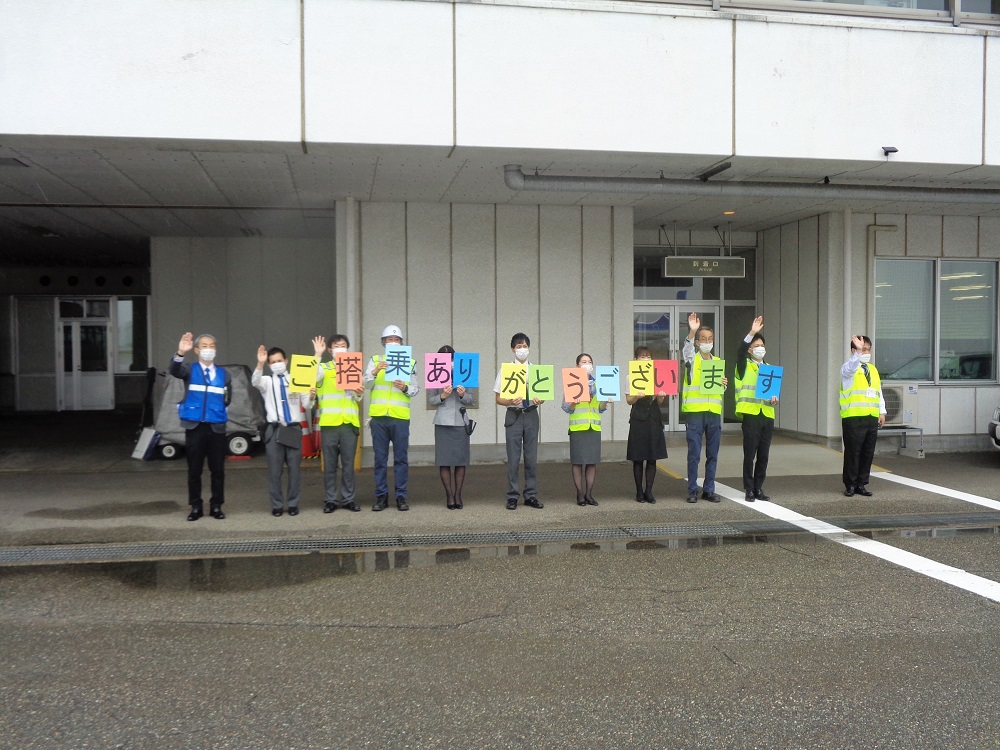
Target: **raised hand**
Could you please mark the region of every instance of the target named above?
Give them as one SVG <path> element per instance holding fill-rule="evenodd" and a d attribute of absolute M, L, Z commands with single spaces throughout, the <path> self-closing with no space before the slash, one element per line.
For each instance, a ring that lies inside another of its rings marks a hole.
<path fill-rule="evenodd" d="M 178 347 L 178 354 L 184 355 L 193 348 L 193 334 L 190 332 L 185 332 L 181 338 Z"/>
<path fill-rule="evenodd" d="M 764 322 L 763 316 L 757 316 L 754 320 L 752 326 L 751 324 L 750 332 L 753 336 L 762 330 Z"/>
<path fill-rule="evenodd" d="M 858 335 L 853 335 L 852 340 L 853 348 L 860 354 L 864 346 L 864 341 L 862 337 Z"/>
<path fill-rule="evenodd" d="M 695 334 L 701 326 L 701 322 L 699 317 L 696 312 L 691 312 L 688 317 L 688 321 L 689 329 L 691 334 Z"/>
<path fill-rule="evenodd" d="M 314 353 L 317 358 L 321 357 L 326 349 L 325 338 L 321 335 L 313 338 L 312 341 L 314 348 Z"/>
<path fill-rule="evenodd" d="M 268 357 L 267 350 L 264 345 L 260 345 L 257 351 L 257 361 L 259 365 L 266 364 Z"/>

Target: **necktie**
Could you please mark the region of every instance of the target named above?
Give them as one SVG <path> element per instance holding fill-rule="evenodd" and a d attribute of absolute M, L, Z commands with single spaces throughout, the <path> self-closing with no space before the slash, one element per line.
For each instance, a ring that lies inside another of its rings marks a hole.
<path fill-rule="evenodd" d="M 866 363 L 862 363 L 861 366 L 864 374 L 869 385 L 871 385 L 871 379 L 868 366 Z"/>
<path fill-rule="evenodd" d="M 204 379 L 206 384 L 211 383 L 210 370 L 208 367 L 204 368 Z"/>
<path fill-rule="evenodd" d="M 281 390 L 281 397 L 285 423 L 290 424 L 292 422 L 287 397 L 284 377 L 279 377 L 279 379 Z"/>

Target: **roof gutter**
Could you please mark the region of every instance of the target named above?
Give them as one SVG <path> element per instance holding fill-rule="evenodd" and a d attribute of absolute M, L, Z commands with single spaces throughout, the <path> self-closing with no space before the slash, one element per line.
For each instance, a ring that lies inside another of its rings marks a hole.
<path fill-rule="evenodd" d="M 715 182 L 679 179 L 624 177 L 595 177 L 540 175 L 525 175 L 520 165 L 508 164 L 504 166 L 505 185 L 513 191 L 552 191 L 613 194 L 651 194 L 727 198 L 780 198 L 825 201 L 862 200 L 866 201 L 983 204 L 1000 204 L 1000 189 L 901 187 L 878 187 L 863 185 L 735 181 Z"/>

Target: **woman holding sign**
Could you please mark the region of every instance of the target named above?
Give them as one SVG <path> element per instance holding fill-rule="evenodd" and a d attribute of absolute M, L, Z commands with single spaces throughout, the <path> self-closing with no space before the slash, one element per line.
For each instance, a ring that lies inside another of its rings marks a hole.
<path fill-rule="evenodd" d="M 435 462 L 439 469 L 440 478 L 446 492 L 446 504 L 448 509 L 463 509 L 463 504 L 461 495 L 467 466 L 470 461 L 470 436 L 465 427 L 464 408 L 473 404 L 473 394 L 461 385 L 454 389 L 451 384 L 442 389 L 427 388 L 428 404 L 436 404 L 435 424 Z M 446 345 L 437 350 L 439 354 L 443 354 L 453 359 L 455 352 L 453 347 Z"/>
<path fill-rule="evenodd" d="M 662 391 L 654 395 L 626 394 L 626 402 L 632 406 L 629 422 L 629 431 L 626 456 L 633 464 L 633 472 L 636 489 L 636 502 L 656 503 L 655 498 L 652 493 L 657 468 L 656 461 L 668 457 L 660 408 L 666 397 L 666 393 Z M 652 355 L 649 347 L 641 346 L 635 349 L 635 359 L 641 361 L 652 361 Z"/>
<path fill-rule="evenodd" d="M 601 414 L 607 409 L 607 402 L 597 399 L 593 359 L 589 354 L 581 353 L 576 360 L 576 371 L 570 369 L 564 370 L 564 398 L 561 408 L 570 415 L 569 426 L 571 471 L 577 494 L 576 502 L 579 506 L 598 505 L 592 494 L 596 475 L 596 465 L 600 462 L 601 444 Z"/>

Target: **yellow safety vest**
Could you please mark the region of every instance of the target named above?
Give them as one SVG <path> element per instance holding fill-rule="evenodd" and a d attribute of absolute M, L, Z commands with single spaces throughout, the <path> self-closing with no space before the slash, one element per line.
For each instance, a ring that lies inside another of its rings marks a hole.
<path fill-rule="evenodd" d="M 569 415 L 569 432 L 584 431 L 590 429 L 601 432 L 601 416 L 599 402 L 596 395 L 588 402 L 583 402 L 575 404 L 574 409 Z"/>
<path fill-rule="evenodd" d="M 346 423 L 360 428 L 359 409 L 359 404 L 348 391 L 336 389 L 336 372 L 334 362 L 327 362 L 320 365 L 324 372 L 323 380 L 318 384 L 317 390 L 319 413 L 319 427 L 327 427 L 338 426 Z"/>
<path fill-rule="evenodd" d="M 389 416 L 394 418 L 406 420 L 410 420 L 410 396 L 396 388 L 392 386 L 393 381 L 385 379 L 385 369 L 378 373 L 372 386 L 369 413 L 371 417 Z M 385 359 L 382 355 L 376 355 L 372 357 L 376 365 Z M 411 373 L 415 368 L 415 360 L 411 360 Z"/>
<path fill-rule="evenodd" d="M 755 398 L 756 387 L 760 364 L 748 359 L 746 365 L 743 379 L 739 378 L 738 371 L 735 375 L 736 395 L 736 402 L 735 413 L 740 414 L 763 414 L 766 418 L 775 419 L 775 410 L 769 399 L 761 399 Z"/>
<path fill-rule="evenodd" d="M 868 363 L 869 376 L 871 380 L 870 385 L 861 366 L 856 370 L 850 391 L 844 391 L 842 383 L 839 393 L 841 418 L 865 416 L 873 416 L 878 417 L 880 413 L 879 408 L 880 376 L 874 365 Z"/>
<path fill-rule="evenodd" d="M 692 364 L 690 384 L 687 377 L 683 377 L 682 388 L 683 399 L 681 412 L 710 412 L 721 416 L 723 409 L 723 393 L 708 394 L 702 393 L 700 389 L 701 371 L 701 363 L 703 359 L 697 351 Z M 713 356 L 711 360 L 720 360 L 718 356 Z"/>

